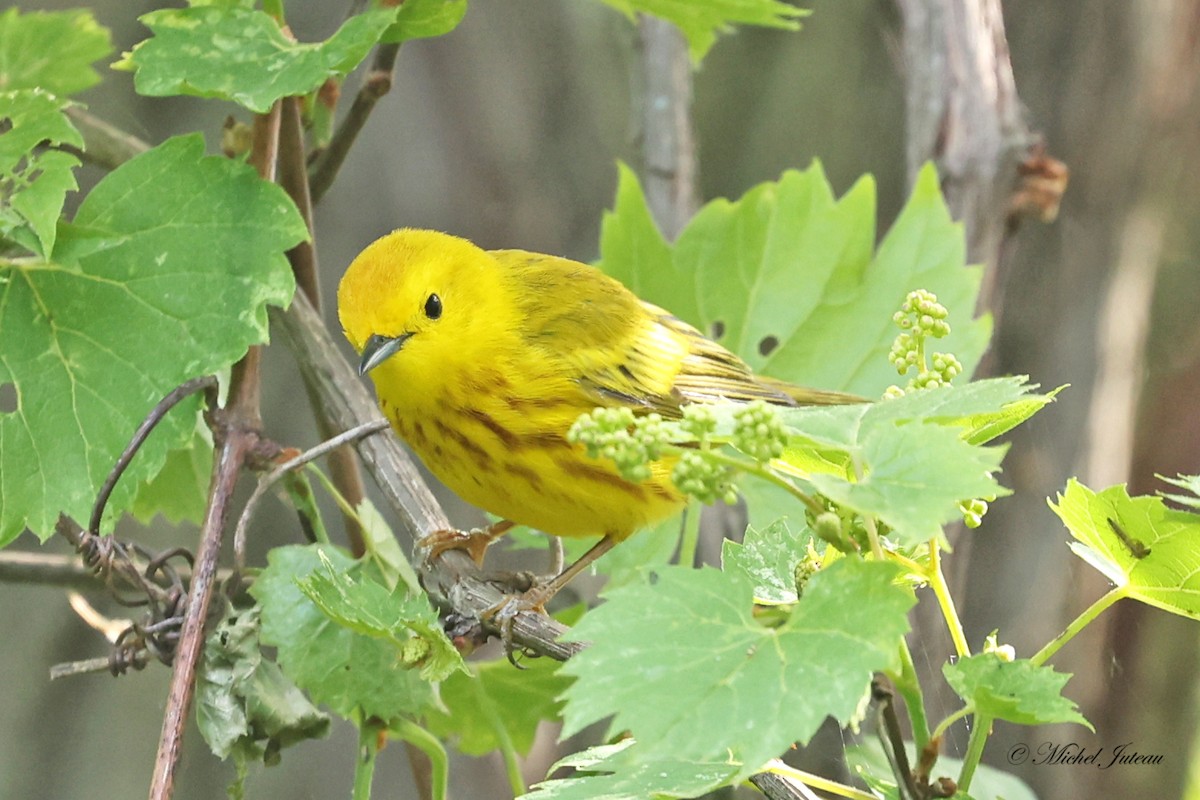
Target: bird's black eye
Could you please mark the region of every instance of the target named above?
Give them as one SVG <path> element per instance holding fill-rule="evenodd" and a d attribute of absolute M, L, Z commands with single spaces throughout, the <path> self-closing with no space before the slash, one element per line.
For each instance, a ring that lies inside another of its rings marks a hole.
<path fill-rule="evenodd" d="M 427 317 L 432 320 L 436 320 L 441 316 L 443 309 L 441 298 L 436 294 L 430 294 L 425 303 L 424 312 Z"/>

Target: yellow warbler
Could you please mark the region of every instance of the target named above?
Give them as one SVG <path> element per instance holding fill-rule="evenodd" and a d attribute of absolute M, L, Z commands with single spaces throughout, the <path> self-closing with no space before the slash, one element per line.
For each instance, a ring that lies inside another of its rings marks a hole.
<path fill-rule="evenodd" d="M 586 565 L 638 529 L 667 517 L 685 502 L 671 482 L 669 463 L 652 463 L 650 479 L 637 483 L 625 480 L 610 461 L 588 458 L 583 446 L 569 442 L 566 433 L 578 417 L 598 406 L 621 406 L 677 418 L 683 405 L 729 399 L 786 405 L 861 402 L 861 398 L 798 387 L 754 374 L 742 360 L 663 309 L 644 302 L 600 270 L 567 259 L 515 250 L 485 251 L 463 239 L 432 231 L 403 229 L 375 241 L 352 262 L 338 288 L 338 313 L 347 337 L 361 355 L 360 374 L 371 372 L 381 408 L 395 429 L 434 474 L 464 500 L 509 520 L 559 536 L 604 535 L 597 546 L 548 584 L 531 590 L 525 607 L 538 607 Z M 449 531 L 443 539 L 482 558 L 482 545 L 511 526 L 503 522 L 471 540 Z"/>

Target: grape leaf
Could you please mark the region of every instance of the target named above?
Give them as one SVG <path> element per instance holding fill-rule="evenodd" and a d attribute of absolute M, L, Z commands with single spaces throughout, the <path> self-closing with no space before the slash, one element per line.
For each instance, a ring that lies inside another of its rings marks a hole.
<path fill-rule="evenodd" d="M 10 238 L 43 258 L 51 252 L 57 235 L 57 225 L 67 193 L 77 189 L 73 170 L 81 164 L 76 157 L 63 151 L 41 148 L 43 144 L 56 145 L 69 144 L 81 148 L 84 140 L 62 111 L 71 103 L 39 89 L 0 93 L 0 158 L 0 238 Z"/>
<path fill-rule="evenodd" d="M 850 450 L 875 426 L 916 421 L 956 426 L 963 429 L 963 437 L 975 445 L 978 432 L 993 432 L 1027 411 L 1026 402 L 1041 408 L 1054 396 L 1028 395 L 1036 386 L 1028 385 L 1025 376 L 1010 376 L 910 392 L 899 397 L 868 404 L 815 407 L 782 408 L 778 411 L 790 434 L 825 446 Z M 1019 404 L 1020 412 L 1009 411 Z"/>
<path fill-rule="evenodd" d="M 1075 703 L 1061 695 L 1061 690 L 1072 675 L 1057 672 L 1047 666 L 1037 666 L 1027 659 L 1005 661 L 993 653 L 982 653 L 943 664 L 943 673 L 948 683 L 961 698 L 973 707 L 976 714 L 1026 725 L 1035 725 L 1059 722 L 1075 722 L 1094 730 L 1091 725 L 1077 710 Z"/>
<path fill-rule="evenodd" d="M 285 305 L 295 286 L 284 252 L 305 237 L 307 228 L 280 187 L 261 180 L 250 166 L 204 155 L 203 139 L 195 135 L 172 139 L 130 161 L 103 178 L 83 202 L 72 225 L 60 227 L 52 261 L 0 261 L 0 386 L 10 382 L 16 395 L 16 410 L 0 414 L 0 545 L 8 542 L 25 526 L 46 537 L 60 512 L 86 520 L 97 490 L 138 424 L 155 403 L 185 380 L 226 368 L 267 335 L 266 304 Z M 106 520 L 129 505 L 138 484 L 161 468 L 167 450 L 184 442 L 195 430 L 196 401 L 173 410 L 145 443 L 113 495 Z"/>
<path fill-rule="evenodd" d="M 431 709 L 426 716 L 426 728 L 441 738 L 454 738 L 459 750 L 468 755 L 481 756 L 508 744 L 521 755 L 528 754 L 540 723 L 558 721 L 562 704 L 558 697 L 571 681 L 559 672 L 559 663 L 549 659 L 528 660 L 522 670 L 516 670 L 504 659 L 472 664 L 470 672 L 455 672 L 440 684 L 439 691 L 444 709 Z"/>
<path fill-rule="evenodd" d="M 207 6 L 153 11 L 138 18 L 155 34 L 125 55 L 114 68 L 136 71 L 135 86 L 139 93 L 150 96 L 190 95 L 230 100 L 258 113 L 264 113 L 281 97 L 305 95 L 320 86 L 327 78 L 345 75 L 355 68 L 395 20 L 397 8 L 374 9 L 351 17 L 327 40 L 319 44 L 298 43 L 290 39 L 271 16 L 262 11 L 232 7 Z"/>
<path fill-rule="evenodd" d="M 1171 478 L 1160 475 L 1155 476 L 1171 485 L 1185 490 L 1189 494 L 1177 494 L 1162 492 L 1157 492 L 1161 497 L 1172 500 L 1193 510 L 1200 511 L 1200 475 L 1180 475 L 1175 478 Z"/>
<path fill-rule="evenodd" d="M 284 673 L 317 702 L 326 704 L 341 716 L 348 717 L 359 712 L 386 720 L 405 714 L 419 713 L 433 701 L 432 687 L 415 670 L 407 668 L 398 660 L 394 643 L 359 633 L 335 622 L 305 595 L 297 583 L 324 568 L 319 556 L 324 555 L 337 571 L 346 572 L 356 565 L 353 559 L 330 546 L 282 546 L 270 550 L 267 566 L 249 590 L 262 606 L 261 642 L 278 648 L 277 660 Z"/>
<path fill-rule="evenodd" d="M 1124 485 L 1110 487 L 1098 493 L 1072 479 L 1065 490 L 1051 506 L 1063 521 L 1076 541 L 1070 545 L 1074 552 L 1113 581 L 1122 594 L 1170 612 L 1200 620 L 1200 516 L 1166 507 L 1161 498 L 1148 496 L 1130 497 Z"/>
<path fill-rule="evenodd" d="M 590 612 L 565 637 L 592 645 L 567 662 L 562 671 L 578 679 L 565 693 L 564 737 L 612 714 L 614 730 L 629 730 L 639 743 L 640 758 L 707 762 L 732 760 L 746 765 L 739 773 L 743 778 L 798 740 L 806 741 L 829 714 L 842 721 L 851 718 L 868 687 L 872 671 L 888 667 L 894 659 L 899 638 L 907 629 L 906 613 L 913 603 L 912 593 L 893 584 L 899 570 L 892 564 L 843 559 L 813 576 L 790 618 L 778 628 L 766 628 L 753 619 L 753 583 L 738 571 L 665 567 L 651 574 L 647 582 L 628 585 L 606 594 L 607 602 Z M 637 680 L 629 680 L 630 665 L 637 665 Z"/>
<path fill-rule="evenodd" d="M 808 478 L 821 494 L 862 514 L 874 515 L 892 529 L 892 535 L 901 543 L 912 545 L 935 538 L 946 544 L 942 525 L 962 515 L 957 506 L 960 501 L 976 497 L 995 497 L 1011 493 L 996 482 L 992 474 L 998 470 L 1006 447 L 975 447 L 963 440 L 958 429 L 931 424 L 908 424 L 868 428 L 855 454 L 863 475 L 856 481 L 833 474 L 813 474 Z"/>
<path fill-rule="evenodd" d="M 446 636 L 436 613 L 424 592 L 410 594 L 406 586 L 400 585 L 392 591 L 383 584 L 367 577 L 353 565 L 345 568 L 336 568 L 325 553 L 317 551 L 321 569 L 297 580 L 298 588 L 330 619 L 355 632 L 389 642 L 397 648 L 399 661 L 407 666 L 417 666 L 424 680 L 439 681 L 456 671 L 466 669 L 460 654 Z"/>
<path fill-rule="evenodd" d="M 565 768 L 572 768 L 581 772 L 592 773 L 545 781 L 536 785 L 533 792 L 521 795 L 522 800 L 644 800 L 649 797 L 660 798 L 685 798 L 699 797 L 722 786 L 730 784 L 742 765 L 727 759 L 718 759 L 707 762 L 686 760 L 666 754 L 659 757 L 642 758 L 639 746 L 633 739 L 626 739 L 616 744 L 596 746 L 561 759 L 549 769 L 550 774 Z"/>
<path fill-rule="evenodd" d="M 108 30 L 98 24 L 90 11 L 34 12 L 19 14 L 15 7 L 0 14 L 0 90 L 38 89 L 64 97 L 92 86 L 100 80 L 100 75 L 89 65 L 111 53 L 112 46 Z"/>
<path fill-rule="evenodd" d="M 798 601 L 795 568 L 806 553 L 806 543 L 811 540 L 811 536 L 792 531 L 784 520 L 778 520 L 760 531 L 752 525 L 747 528 L 742 544 L 724 539 L 722 547 L 722 566 L 724 570 L 739 569 L 754 583 L 754 601 L 759 604 L 788 604 Z"/>
<path fill-rule="evenodd" d="M 174 525 L 184 520 L 199 522 L 205 509 L 212 466 L 212 444 L 206 430 L 198 427 L 185 447 L 170 450 L 167 454 L 162 468 L 157 474 L 140 486 L 129 510 L 132 515 L 143 523 L 148 523 L 157 514 L 161 514 Z"/>
<path fill-rule="evenodd" d="M 455 29 L 465 16 L 468 4 L 467 0 L 406 0 L 400 6 L 394 24 L 390 26 L 382 36 L 381 41 L 391 43 L 397 43 L 415 39 L 441 36 Z"/>
<path fill-rule="evenodd" d="M 311 703 L 295 685 L 288 682 L 275 663 L 263 657 L 258 644 L 259 610 L 257 606 L 244 611 L 230 611 L 207 637 L 196 686 L 196 723 L 213 753 L 223 760 L 236 751 L 242 759 L 265 758 L 270 762 L 278 758 L 278 750 L 305 739 L 322 738 L 328 734 L 330 719 Z"/>
<path fill-rule="evenodd" d="M 639 12 L 653 15 L 669 21 L 678 26 L 686 38 L 693 63 L 698 64 L 715 42 L 718 33 L 729 30 L 733 24 L 748 24 L 797 31 L 801 25 L 795 19 L 812 13 L 778 0 L 692 0 L 686 3 L 675 0 L 601 0 L 607 5 L 616 9 L 633 21 Z"/>
<path fill-rule="evenodd" d="M 786 171 L 778 182 L 761 184 L 736 201 L 713 200 L 686 225 L 674 246 L 666 243 L 651 222 L 640 187 L 631 171 L 622 168 L 615 207 L 602 221 L 600 266 L 646 300 L 658 304 L 715 337 L 760 372 L 802 384 L 877 396 L 897 378 L 886 357 L 897 332 L 891 318 L 909 291 L 920 287 L 934 292 L 948 309 L 974 309 L 982 271 L 964 266 L 965 250 L 961 226 L 951 221 L 931 165 L 923 169 L 904 209 L 873 255 L 875 192 L 870 177 L 861 179 L 841 200 L 836 199 L 818 163 L 805 171 Z M 939 348 L 956 354 L 968 375 L 976 366 L 990 336 L 990 317 L 954 323 L 951 335 L 939 341 Z"/>

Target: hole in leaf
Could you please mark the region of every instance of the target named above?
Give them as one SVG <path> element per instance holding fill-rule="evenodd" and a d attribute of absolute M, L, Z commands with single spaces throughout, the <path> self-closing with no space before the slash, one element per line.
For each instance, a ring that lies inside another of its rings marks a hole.
<path fill-rule="evenodd" d="M 760 355 L 765 356 L 769 355 L 779 346 L 779 341 L 777 337 L 773 335 L 769 335 L 760 340 L 758 347 Z"/>
<path fill-rule="evenodd" d="M 710 337 L 714 340 L 719 340 L 724 335 L 725 329 L 725 324 L 719 320 L 715 320 L 710 325 Z"/>
<path fill-rule="evenodd" d="M 15 385 L 12 383 L 4 383 L 0 385 L 0 413 L 12 413 L 18 410 L 18 397 Z"/>

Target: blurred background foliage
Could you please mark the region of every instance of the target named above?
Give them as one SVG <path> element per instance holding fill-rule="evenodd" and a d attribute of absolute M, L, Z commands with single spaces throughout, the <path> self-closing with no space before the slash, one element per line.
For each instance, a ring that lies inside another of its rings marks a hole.
<path fill-rule="evenodd" d="M 1071 170 L 1071 182 L 1055 224 L 1026 223 L 1005 242 L 992 372 L 1029 374 L 1046 388 L 1071 383 L 1059 401 L 1014 434 L 1002 481 L 1013 489 L 948 560 L 972 644 L 994 629 L 1027 656 L 1104 590 L 1103 579 L 1068 553 L 1065 530 L 1044 504 L 1074 474 L 1095 488 L 1126 481 L 1137 494 L 1161 488 L 1153 474 L 1200 473 L 1200 269 L 1200 1 L 1059 0 L 1055 3 L 1009 0 L 1003 7 L 1017 84 L 1032 127 Z M 638 66 L 632 26 L 600 3 L 560 0 L 476 1 L 455 33 L 402 46 L 392 93 L 380 104 L 315 218 L 326 298 L 331 298 L 342 269 L 367 242 L 398 226 L 432 227 L 465 236 L 486 247 L 517 247 L 594 260 L 601 213 L 612 201 L 618 158 L 638 163 L 638 134 L 631 109 Z M 878 180 L 881 230 L 906 197 L 904 75 L 897 8 L 891 1 L 815 2 L 800 34 L 747 28 L 719 40 L 694 79 L 702 199 L 739 195 L 756 183 L 819 158 L 839 193 L 866 171 Z M 1097 728 L 1095 735 L 1074 727 L 1032 730 L 998 724 L 984 761 L 1020 774 L 1043 798 L 1182 797 L 1196 757 L 1198 641 L 1194 623 L 1133 603 L 1119 605 L 1063 651 L 1054 666 L 1077 675 L 1065 690 Z M 104 642 L 69 610 L 60 589 L 0 584 L 5 689 L 0 696 L 0 798 L 138 797 L 146 791 L 169 675 L 160 666 L 117 680 L 95 675 L 48 684 L 48 665 L 104 653 Z M 137 97 L 129 74 L 106 71 L 105 81 L 81 96 L 93 113 L 152 142 L 198 128 L 216 151 L 226 110 L 212 102 Z M 251 777 L 251 796 L 321 798 L 347 794 L 355 734 L 343 724 L 328 742 L 308 742 L 284 753 L 283 765 Z M 287 352 L 274 347 L 267 357 L 263 415 L 273 439 L 301 447 L 317 441 L 304 393 Z M 1161 765 L 1104 769 L 1009 764 L 1004 755 L 1018 741 L 1130 747 L 1165 756 Z M 179 784 L 179 798 L 222 797 L 233 768 L 215 763 L 192 728 Z M 505 786 L 498 762 L 454 757 L 455 796 L 502 796 Z M 155 4 L 105 1 L 91 5 L 124 51 L 148 34 L 133 18 Z M 333 32 L 344 12 L 335 4 L 293 3 L 288 22 L 302 41 Z M 413 797 L 406 759 L 398 746 L 385 753 L 376 775 L 376 797 Z M 260 512 L 253 559 L 272 545 L 296 540 L 291 516 Z M 124 530 L 151 547 L 188 542 L 192 533 L 163 527 Z M 556 755 L 553 731 L 544 731 L 526 769 L 536 780 Z M 933 638 L 928 663 L 941 663 L 944 643 Z M 59 10 L 76 4 L 54 0 L 25 7 Z M 100 174 L 88 166 L 80 177 L 85 190 Z M 451 506 L 451 516 L 470 524 L 469 511 Z M 1193 775 L 1190 796 L 1200 796 L 1200 775 Z M 965 736 L 947 747 L 961 753 Z"/>

